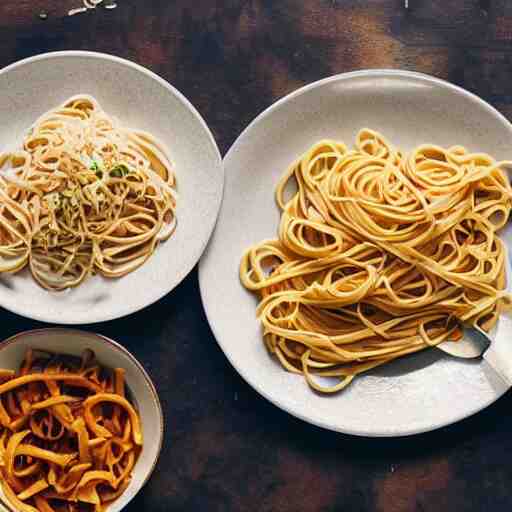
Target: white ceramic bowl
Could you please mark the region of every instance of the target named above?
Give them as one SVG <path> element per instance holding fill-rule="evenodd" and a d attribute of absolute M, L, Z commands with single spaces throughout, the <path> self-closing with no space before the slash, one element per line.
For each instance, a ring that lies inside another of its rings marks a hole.
<path fill-rule="evenodd" d="M 108 508 L 109 512 L 117 512 L 123 509 L 146 483 L 155 467 L 162 447 L 164 427 L 162 410 L 156 390 L 148 375 L 135 357 L 119 344 L 101 335 L 72 329 L 50 328 L 23 332 L 0 343 L 0 368 L 18 370 L 28 348 L 47 350 L 52 352 L 79 356 L 86 349 L 93 350 L 101 365 L 111 368 L 120 367 L 126 370 L 126 384 L 141 419 L 144 441 L 142 451 L 132 474 L 132 480 L 126 491 Z M 0 502 L 11 511 L 16 512 L 0 490 Z"/>
<path fill-rule="evenodd" d="M 136 64 L 110 55 L 79 51 L 65 51 L 45 54 L 30 58 L 9 66 L 0 71 L 0 151 L 18 146 L 25 132 L 40 115 L 76 94 L 83 93 L 95 96 L 106 111 L 121 120 L 126 126 L 149 131 L 163 141 L 169 148 L 171 159 L 175 166 L 179 198 L 177 208 L 178 228 L 171 238 L 160 245 L 150 259 L 138 270 L 120 279 L 114 280 L 97 276 L 89 278 L 77 288 L 59 293 L 50 293 L 37 285 L 27 270 L 13 276 L 0 275 L 0 306 L 30 318 L 61 324 L 74 324 L 98 322 L 120 317 L 136 311 L 156 301 L 177 286 L 195 265 L 202 253 L 212 232 L 221 203 L 223 184 L 223 171 L 221 157 L 211 132 L 197 111 L 183 95 L 159 76 Z"/>
<path fill-rule="evenodd" d="M 205 310 L 212 329 L 223 351 L 245 380 L 270 401 L 298 417 L 325 428 L 365 436 L 396 436 L 428 431 L 467 417 L 494 402 L 507 388 L 481 360 L 469 361 L 456 360 L 435 351 L 427 351 L 394 362 L 361 376 L 342 393 L 327 397 L 313 393 L 302 377 L 286 372 L 267 352 L 262 341 L 261 326 L 255 315 L 257 299 L 241 286 L 238 273 L 241 255 L 247 247 L 277 235 L 279 216 L 274 197 L 275 185 L 287 166 L 321 138 L 335 138 L 352 146 L 358 129 L 367 127 L 378 130 L 401 149 L 408 150 L 422 143 L 433 143 L 448 147 L 459 143 L 474 151 L 484 151 L 499 159 L 510 159 L 512 155 L 512 125 L 492 107 L 471 93 L 433 77 L 404 71 L 372 70 L 344 74 L 326 79 L 303 88 L 278 101 L 254 120 L 236 141 L 224 159 L 226 178 L 224 200 L 214 234 L 200 265 L 200 287 Z M 512 233 L 508 228 L 503 240 L 512 248 Z"/>

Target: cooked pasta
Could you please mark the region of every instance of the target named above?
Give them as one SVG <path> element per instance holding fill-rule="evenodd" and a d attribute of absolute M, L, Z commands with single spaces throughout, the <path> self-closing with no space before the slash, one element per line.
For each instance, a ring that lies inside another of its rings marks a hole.
<path fill-rule="evenodd" d="M 80 95 L 69 99 L 59 107 L 50 111 L 37 120 L 24 139 L 21 150 L 0 153 L 0 272 L 15 273 L 28 266 L 33 277 L 40 285 L 49 290 L 61 290 L 79 285 L 90 274 L 97 273 L 110 278 L 124 276 L 142 265 L 152 255 L 159 242 L 169 239 L 176 226 L 176 200 L 174 172 L 163 145 L 148 133 L 128 129 L 107 114 L 93 97 Z"/>
<path fill-rule="evenodd" d="M 266 240 L 246 251 L 241 262 L 240 275 L 243 285 L 260 297 L 257 313 L 262 322 L 265 345 L 287 371 L 303 374 L 310 386 L 320 392 L 336 392 L 346 387 L 356 375 L 400 357 L 434 346 L 444 341 L 461 339 L 461 323 L 489 330 L 496 322 L 502 308 L 510 306 L 510 299 L 506 289 L 506 248 L 496 233 L 507 223 L 512 204 L 512 188 L 504 170 L 511 162 L 497 162 L 487 154 L 469 152 L 461 146 L 445 148 L 429 144 L 421 145 L 406 155 L 396 149 L 379 133 L 365 128 L 358 133 L 354 150 L 332 140 L 321 140 L 289 167 L 277 185 L 276 197 L 281 216 L 277 240 Z M 323 385 L 314 376 L 338 378 L 336 385 Z"/>
<path fill-rule="evenodd" d="M 138 413 L 126 397 L 124 369 L 106 370 L 99 365 L 92 352 L 86 350 L 81 359 L 36 351 L 28 350 L 17 376 L 13 372 L 3 371 L 0 376 L 0 483 L 9 502 L 20 512 L 103 512 L 129 485 L 132 472 L 144 442 Z"/>

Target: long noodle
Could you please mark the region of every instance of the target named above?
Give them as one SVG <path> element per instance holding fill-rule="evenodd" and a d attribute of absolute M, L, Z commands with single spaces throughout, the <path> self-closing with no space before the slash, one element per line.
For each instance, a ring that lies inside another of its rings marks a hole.
<path fill-rule="evenodd" d="M 90 351 L 86 351 L 81 359 L 42 352 L 38 353 L 28 350 L 19 373 L 0 386 L 0 483 L 9 502 L 22 512 L 104 512 L 113 501 L 122 494 L 129 484 L 132 471 L 143 445 L 143 434 L 138 414 L 124 395 L 124 370 L 118 368 L 112 371 L 101 368 Z"/>
<path fill-rule="evenodd" d="M 245 251 L 240 268 L 240 277 L 244 286 L 260 297 L 257 313 L 262 323 L 266 346 L 286 370 L 303 374 L 309 385 L 319 392 L 336 392 L 347 386 L 356 375 L 400 357 L 461 337 L 460 324 L 465 323 L 489 330 L 496 322 L 501 309 L 511 305 L 505 289 L 506 248 L 496 233 L 507 223 L 512 205 L 512 188 L 504 171 L 512 162 L 497 162 L 487 154 L 469 152 L 459 145 L 446 149 L 432 145 L 421 145 L 406 155 L 397 150 L 379 133 L 364 128 L 358 133 L 354 150 L 332 140 L 321 140 L 289 167 L 277 185 L 276 200 L 282 212 L 278 240 L 267 240 Z M 315 380 L 314 376 L 339 378 L 337 385 L 327 387 Z"/>
<path fill-rule="evenodd" d="M 25 138 L 21 150 L 0 154 L 0 272 L 15 273 L 28 266 L 35 280 L 47 290 L 61 290 L 79 285 L 90 273 L 98 273 L 106 277 L 121 277 L 141 266 L 153 253 L 158 243 L 170 237 L 176 226 L 176 198 L 174 173 L 164 147 L 150 134 L 125 128 L 119 122 L 107 115 L 93 97 L 80 95 L 71 98 L 38 119 Z"/>

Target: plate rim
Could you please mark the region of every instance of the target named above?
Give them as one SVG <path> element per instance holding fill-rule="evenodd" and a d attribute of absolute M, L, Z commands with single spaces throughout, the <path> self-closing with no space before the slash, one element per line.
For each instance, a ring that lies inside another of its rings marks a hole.
<path fill-rule="evenodd" d="M 217 213 L 210 219 L 209 234 L 204 239 L 198 252 L 181 271 L 177 272 L 178 278 L 174 286 L 170 288 L 166 287 L 149 298 L 144 305 L 134 305 L 114 314 L 104 313 L 97 315 L 86 322 L 66 317 L 60 317 L 46 313 L 44 309 L 39 312 L 27 311 L 17 307 L 16 303 L 6 305 L 0 302 L 0 307 L 22 317 L 50 324 L 54 323 L 64 325 L 87 325 L 120 319 L 146 309 L 157 302 L 178 287 L 198 263 L 204 252 L 214 231 L 219 214 L 221 209 L 225 186 L 225 177 L 223 161 L 217 142 L 209 126 L 196 108 L 184 94 L 168 81 L 156 73 L 142 65 L 135 62 L 109 53 L 84 50 L 60 50 L 37 54 L 14 62 L 0 69 L 0 77 L 20 67 L 43 60 L 50 60 L 56 58 L 74 58 L 78 57 L 105 60 L 129 67 L 149 77 L 165 88 L 180 101 L 199 123 L 205 132 L 214 151 L 217 163 L 216 170 L 220 175 L 220 181 L 221 185 L 217 193 L 215 209 Z"/>
<path fill-rule="evenodd" d="M 235 363 L 231 354 L 225 349 L 206 299 L 206 280 L 204 267 L 213 235 L 199 262 L 198 271 L 199 288 L 203 309 L 214 338 L 230 364 L 245 382 L 261 396 L 280 409 L 294 417 L 312 425 L 335 432 L 359 437 L 376 438 L 394 438 L 407 437 L 437 430 L 464 420 L 487 408 L 499 399 L 510 389 L 510 385 L 497 392 L 492 398 L 456 417 L 421 428 L 414 428 L 397 433 L 386 429 L 369 431 L 357 430 L 337 426 L 305 415 L 276 399 L 264 390 L 261 384 L 253 381 L 245 375 L 244 370 Z M 509 126 L 512 133 L 512 123 L 492 105 L 475 94 L 446 80 L 424 73 L 400 69 L 374 68 L 336 74 L 305 85 L 289 93 L 272 103 L 254 118 L 240 134 L 230 147 L 223 159 L 225 182 L 227 164 L 240 143 L 253 128 L 276 110 L 286 103 L 314 89 L 322 87 L 329 83 L 347 80 L 360 77 L 384 77 L 394 76 L 419 79 L 449 89 L 478 103 L 493 115 Z M 223 206 L 224 200 L 219 211 L 219 216 Z M 218 222 L 213 232 L 218 228 Z"/>

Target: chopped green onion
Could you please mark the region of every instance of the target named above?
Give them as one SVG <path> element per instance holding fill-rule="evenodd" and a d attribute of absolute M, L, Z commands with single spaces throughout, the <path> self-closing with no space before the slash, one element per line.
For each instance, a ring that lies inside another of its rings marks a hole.
<path fill-rule="evenodd" d="M 110 169 L 109 173 L 111 177 L 116 177 L 120 178 L 125 176 L 130 173 L 130 169 L 128 168 L 126 164 L 121 163 L 116 165 L 111 169 Z"/>
<path fill-rule="evenodd" d="M 53 210 L 60 208 L 61 204 L 61 198 L 59 193 L 55 192 L 47 194 L 46 193 L 45 197 L 48 207 Z"/>
<path fill-rule="evenodd" d="M 97 163 L 98 167 L 101 168 L 105 166 L 103 158 L 96 152 L 94 151 L 92 154 L 92 158 L 95 163 Z"/>

